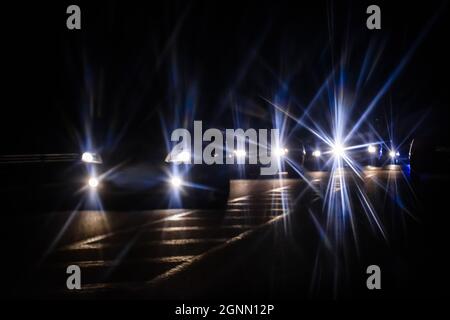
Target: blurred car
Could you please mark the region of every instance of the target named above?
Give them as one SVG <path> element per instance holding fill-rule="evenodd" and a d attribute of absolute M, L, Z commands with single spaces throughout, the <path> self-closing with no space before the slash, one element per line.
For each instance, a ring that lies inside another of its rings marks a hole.
<path fill-rule="evenodd" d="M 78 203 L 74 199 L 91 188 L 95 188 L 98 184 L 97 173 L 98 166 L 101 162 L 98 155 L 89 153 L 51 153 L 53 154 L 26 154 L 4 155 L 0 155 L 0 170 L 3 182 L 0 188 L 0 192 L 4 205 L 10 208 L 15 209 L 25 208 L 28 209 L 37 209 L 49 204 L 53 207 L 60 207 L 65 206 L 70 203 L 73 207 Z"/>
<path fill-rule="evenodd" d="M 198 208 L 211 207 L 220 208 L 226 205 L 230 189 L 230 175 L 226 165 L 193 164 L 192 155 L 182 151 L 172 150 L 165 155 L 163 149 L 156 151 L 154 146 L 147 151 L 129 154 L 120 161 L 120 157 L 109 155 L 109 161 L 105 167 L 105 175 L 99 182 L 98 193 L 103 201 L 109 206 L 116 207 L 128 206 L 133 203 L 132 207 L 147 208 L 155 207 L 162 208 Z"/>
<path fill-rule="evenodd" d="M 324 142 L 316 142 L 314 143 L 310 143 L 306 149 L 305 162 L 305 167 L 310 170 L 326 170 L 332 168 L 335 158 L 343 158 L 342 165 L 347 167 L 348 163 L 345 159 L 351 161 L 352 165 L 363 166 L 369 165 L 374 166 L 380 165 L 383 157 L 383 147 L 381 143 L 376 143 L 361 145 L 357 145 L 356 147 L 348 146 L 344 146 L 339 144 L 333 145 L 329 145 Z"/>
<path fill-rule="evenodd" d="M 400 145 L 395 146 L 395 144 L 391 142 L 387 142 L 382 145 L 383 150 L 381 160 L 381 166 L 394 164 L 403 166 L 409 164 L 410 158 L 410 152 L 409 154 L 410 144 L 408 143 L 404 143 Z"/>
<path fill-rule="evenodd" d="M 146 152 L 129 153 L 132 148 L 127 148 L 126 152 L 111 151 L 103 150 L 103 154 L 93 151 L 77 153 L 0 155 L 0 170 L 3 180 L 0 193 L 4 203 L 11 209 L 68 209 L 85 208 L 89 209 L 120 208 L 140 209 L 145 208 L 210 207 L 221 207 L 226 205 L 229 192 L 229 175 L 226 166 L 188 165 L 165 159 L 164 151 L 156 152 L 154 146 Z M 126 145 L 134 145 L 129 141 Z"/>
<path fill-rule="evenodd" d="M 278 171 L 272 175 L 261 175 L 261 168 L 270 166 L 268 163 L 267 165 L 258 163 L 254 164 L 250 164 L 250 158 L 259 159 L 258 154 L 258 150 L 256 150 L 254 155 L 248 148 L 240 148 L 228 152 L 227 157 L 234 159 L 234 163 L 231 167 L 231 173 L 234 178 L 248 178 L 252 179 L 261 178 L 271 178 L 278 177 L 295 178 L 299 176 L 297 172 L 302 170 L 305 153 L 303 143 L 291 141 L 292 142 L 279 144 L 277 147 L 269 148 L 268 155 L 272 156 L 274 155 L 273 159 L 278 162 Z"/>
<path fill-rule="evenodd" d="M 339 144 L 334 145 L 330 145 L 322 141 L 313 141 L 306 144 L 305 167 L 309 170 L 326 170 L 331 168 L 336 157 L 340 157 L 349 161 L 342 161 L 342 166 L 349 166 L 349 165 L 361 167 L 366 166 L 371 166 L 380 167 L 391 164 L 400 164 L 405 163 L 409 160 L 407 151 L 399 148 L 389 147 L 387 143 L 383 141 L 379 141 L 371 143 L 365 142 L 370 140 L 353 141 L 344 146 Z"/>

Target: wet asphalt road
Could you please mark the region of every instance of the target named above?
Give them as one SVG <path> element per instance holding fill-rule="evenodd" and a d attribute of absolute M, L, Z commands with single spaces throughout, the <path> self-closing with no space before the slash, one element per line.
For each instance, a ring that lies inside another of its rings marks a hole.
<path fill-rule="evenodd" d="M 114 298 L 188 299 L 195 298 L 270 298 L 274 299 L 361 297 L 376 298 L 420 295 L 423 289 L 434 291 L 431 272 L 433 266 L 426 262 L 432 257 L 439 260 L 429 249 L 440 250 L 432 236 L 440 227 L 429 226 L 430 220 L 423 216 L 423 205 L 427 200 L 416 193 L 420 187 L 413 186 L 399 166 L 381 169 L 367 168 L 359 178 L 347 170 L 335 173 L 333 183 L 329 189 L 330 174 L 326 172 L 313 172 L 306 175 L 306 179 L 270 180 L 233 180 L 231 187 L 231 193 L 226 210 L 156 210 L 129 212 L 105 212 L 91 211 L 57 212 L 45 215 L 7 218 L 9 232 L 6 244 L 9 266 L 4 293 L 9 297 Z M 371 264 L 379 264 L 383 273 L 383 290 L 375 292 L 366 289 L 366 267 Z M 66 290 L 66 267 L 77 264 L 81 269 L 82 290 Z M 342 194 L 349 198 L 342 203 Z"/>

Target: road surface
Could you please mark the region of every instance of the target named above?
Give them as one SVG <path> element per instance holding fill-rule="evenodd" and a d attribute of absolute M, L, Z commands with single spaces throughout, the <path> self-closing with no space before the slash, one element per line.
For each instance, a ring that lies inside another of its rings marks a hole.
<path fill-rule="evenodd" d="M 434 241 L 435 234 L 429 224 L 434 220 L 424 217 L 423 201 L 401 167 L 394 166 L 381 169 L 367 167 L 359 176 L 347 169 L 331 174 L 327 172 L 310 172 L 303 179 L 269 180 L 233 180 L 226 210 L 208 210 L 182 209 L 115 212 L 89 211 L 55 212 L 42 215 L 4 216 L 7 237 L 5 247 L 7 277 L 4 291 L 8 297 L 109 298 L 189 299 L 196 298 L 265 298 L 284 299 L 358 297 L 391 297 L 424 295 L 420 290 L 434 288 L 430 281 L 437 276 L 428 274 L 440 258 L 429 251 L 430 247 L 439 252 L 440 248 Z M 383 290 L 368 290 L 366 284 L 366 267 L 373 264 L 381 267 Z M 67 275 L 66 270 L 69 265 L 78 265 L 81 271 L 81 290 L 68 290 L 66 286 Z M 434 262 L 427 262 L 432 255 Z"/>

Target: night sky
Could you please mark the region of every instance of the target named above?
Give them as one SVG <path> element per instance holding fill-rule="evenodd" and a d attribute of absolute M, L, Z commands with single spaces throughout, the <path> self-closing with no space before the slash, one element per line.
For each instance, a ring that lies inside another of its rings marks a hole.
<path fill-rule="evenodd" d="M 3 5 L 2 29 L 3 57 L 1 61 L 3 78 L 2 129 L 2 153 L 70 149 L 86 137 L 86 124 L 95 127 L 95 138 L 107 146 L 138 139 L 154 145 L 160 143 L 163 125 L 169 130 L 191 125 L 193 120 L 201 120 L 215 127 L 271 127 L 274 110 L 266 100 L 279 102 L 299 117 L 332 70 L 336 71 L 335 81 L 341 81 L 348 101 L 355 101 L 350 115 L 355 121 L 387 81 L 395 77 L 367 119 L 383 128 L 387 119 L 392 122 L 400 139 L 409 133 L 412 126 L 424 119 L 413 135 L 419 135 L 432 130 L 447 131 L 449 91 L 447 83 L 448 67 L 448 7 L 444 2 L 432 1 L 419 5 L 408 2 L 376 2 L 382 8 L 382 30 L 368 30 L 365 26 L 366 17 L 365 8 L 373 2 L 331 1 L 251 1 L 247 2 L 213 1 L 165 1 L 140 3 L 108 1 L 103 2 L 77 1 L 82 11 L 82 30 L 69 31 L 66 27 L 66 7 L 73 2 L 53 4 L 45 3 Z M 323 94 L 311 112 L 312 117 L 326 127 L 330 106 L 329 94 Z M 17 138 L 10 141 L 11 128 Z M 396 75 L 395 69 L 404 63 Z"/>

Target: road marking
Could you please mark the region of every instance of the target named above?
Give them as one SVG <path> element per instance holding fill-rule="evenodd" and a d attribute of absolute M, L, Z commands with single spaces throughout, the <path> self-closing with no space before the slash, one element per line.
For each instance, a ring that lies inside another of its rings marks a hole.
<path fill-rule="evenodd" d="M 151 280 L 142 282 L 131 282 L 109 283 L 101 283 L 87 284 L 80 290 L 68 292 L 65 293 L 76 294 L 82 294 L 97 293 L 100 291 L 107 291 L 120 289 L 125 290 L 130 290 L 131 288 L 135 291 L 142 289 L 147 289 L 152 286 L 155 286 L 168 279 L 182 272 L 187 270 L 194 265 L 199 263 L 211 255 L 227 247 L 247 238 L 255 232 L 268 226 L 285 217 L 287 214 L 280 215 L 273 218 L 267 222 L 240 234 L 232 238 L 220 245 L 212 248 L 201 254 L 192 256 L 191 258 L 167 271 L 155 277 Z"/>
<path fill-rule="evenodd" d="M 69 245 L 63 247 L 73 248 L 79 246 L 81 246 L 88 243 L 100 241 L 113 236 L 120 234 L 129 232 L 148 227 L 148 226 L 166 221 L 169 221 L 177 218 L 184 217 L 191 214 L 195 212 L 199 212 L 200 211 L 195 209 L 179 213 L 176 213 L 168 217 L 166 217 L 153 221 L 144 224 L 137 227 L 133 227 L 120 230 L 89 238 L 84 240 L 78 241 L 76 243 Z M 278 194 L 282 191 L 290 187 L 288 186 L 279 187 L 267 191 L 262 194 L 269 194 L 273 193 Z M 246 199 L 250 197 L 255 197 L 255 195 L 248 195 L 246 196 L 240 197 L 233 199 L 229 200 L 228 203 L 232 203 L 239 199 Z M 274 208 L 276 209 L 269 209 L 272 211 L 281 211 L 284 209 L 280 209 Z M 228 209 L 225 211 L 228 212 Z"/>
<path fill-rule="evenodd" d="M 93 237 L 80 241 L 75 242 L 75 243 L 70 245 L 64 246 L 60 249 L 68 248 L 72 248 L 85 245 L 85 244 L 93 242 L 97 242 L 108 238 L 119 234 L 126 233 L 150 226 L 154 224 L 160 223 L 166 221 L 168 221 L 173 215 L 170 216 L 159 219 L 143 224 L 137 227 L 134 227 L 123 229 L 105 234 Z M 179 216 L 179 217 L 188 215 L 196 211 L 194 210 L 190 210 L 183 213 L 182 213 L 173 214 Z"/>
<path fill-rule="evenodd" d="M 228 203 L 232 203 L 244 200 L 246 200 L 250 197 L 248 196 L 241 196 L 243 197 L 239 197 L 228 201 Z"/>
<path fill-rule="evenodd" d="M 173 239 L 169 240 L 147 241 L 141 242 L 138 247 L 159 246 L 177 246 L 193 244 L 197 244 L 220 243 L 224 242 L 228 239 L 224 238 L 206 238 L 201 239 L 195 238 L 190 238 L 186 239 Z M 62 252 L 66 251 L 85 250 L 98 250 L 110 248 L 116 248 L 122 247 L 122 245 L 110 243 L 89 243 L 81 246 L 69 247 L 58 251 Z"/>
<path fill-rule="evenodd" d="M 274 217 L 267 222 L 234 237 L 222 244 L 218 246 L 214 247 L 202 254 L 197 255 L 183 263 L 171 269 L 147 282 L 147 284 L 151 285 L 155 285 L 189 268 L 198 263 L 202 260 L 206 258 L 210 255 L 223 249 L 241 240 L 248 238 L 252 233 L 278 221 L 286 216 L 285 214 Z"/>
<path fill-rule="evenodd" d="M 177 263 L 177 265 L 151 279 L 138 282 L 112 282 L 87 284 L 81 291 L 87 293 L 102 289 L 106 290 L 117 288 L 131 289 L 156 284 L 185 270 L 198 263 L 212 254 L 248 237 L 256 231 L 268 226 L 283 218 L 289 214 L 289 207 L 283 208 L 284 201 L 288 201 L 290 197 L 285 193 L 291 186 L 284 186 L 269 190 L 261 194 L 241 197 L 228 201 L 229 207 L 224 213 L 229 215 L 217 220 L 221 222 L 238 218 L 242 222 L 250 222 L 252 217 L 258 219 L 251 224 L 240 224 L 209 226 L 192 226 L 156 227 L 157 224 L 191 221 L 214 221 L 214 217 L 202 216 L 191 216 L 198 213 L 205 214 L 199 210 L 191 210 L 175 214 L 135 227 L 128 228 L 83 240 L 61 248 L 57 251 L 64 252 L 82 250 L 91 250 L 96 251 L 109 248 L 115 249 L 124 246 L 114 243 L 106 243 L 102 241 L 118 235 L 138 231 L 142 234 L 159 232 L 166 233 L 180 233 L 192 231 L 237 230 L 243 230 L 238 234 L 230 238 L 204 239 L 199 238 L 169 239 L 139 242 L 133 244 L 138 251 L 149 246 L 179 246 L 211 243 L 213 247 L 207 248 L 203 253 L 190 255 L 190 249 L 186 251 L 187 255 L 175 256 L 139 258 L 135 259 L 130 257 L 124 261 L 120 259 L 82 261 L 77 264 L 87 267 L 98 267 L 113 268 L 131 263 L 147 263 L 151 264 L 162 263 Z M 259 201 L 257 197 L 273 196 L 271 201 L 264 201 L 265 208 L 262 212 L 269 212 L 273 215 L 254 215 L 246 216 L 245 213 L 259 209 L 252 205 L 252 200 Z M 274 217 L 273 213 L 280 213 Z M 273 208 L 274 204 L 280 204 Z M 238 212 L 242 215 L 236 216 Z"/>
<path fill-rule="evenodd" d="M 137 260 L 138 259 L 131 259 L 126 261 L 126 264 L 130 264 L 143 263 L 143 264 L 150 263 L 156 263 L 160 264 L 169 263 L 182 263 L 190 260 L 196 256 L 193 255 L 183 255 L 179 256 L 173 256 L 150 258 L 145 258 Z M 103 268 L 112 267 L 116 267 L 122 265 L 124 265 L 123 261 L 115 260 L 93 260 L 91 261 L 80 261 L 75 263 L 81 268 L 86 268 L 105 267 Z M 64 264 L 55 264 L 56 267 L 61 267 L 65 268 L 67 264 L 63 263 Z"/>

